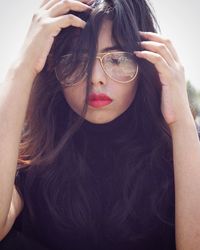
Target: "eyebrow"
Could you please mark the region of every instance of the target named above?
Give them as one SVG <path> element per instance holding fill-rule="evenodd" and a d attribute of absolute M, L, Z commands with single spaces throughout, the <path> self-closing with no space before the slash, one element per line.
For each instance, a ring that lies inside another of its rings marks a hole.
<path fill-rule="evenodd" d="M 119 46 L 115 45 L 116 46 L 107 47 L 101 50 L 100 53 L 103 53 L 115 50 L 121 50 L 121 48 Z"/>

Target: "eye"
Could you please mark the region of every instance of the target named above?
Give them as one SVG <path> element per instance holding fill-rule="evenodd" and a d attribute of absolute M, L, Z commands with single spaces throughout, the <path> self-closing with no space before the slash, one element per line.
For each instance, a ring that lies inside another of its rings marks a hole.
<path fill-rule="evenodd" d="M 117 53 L 119 54 L 114 54 L 110 55 L 109 62 L 110 62 L 115 65 L 126 64 L 130 59 L 126 56 L 128 55 L 124 55 L 123 53 Z"/>
<path fill-rule="evenodd" d="M 121 62 L 120 58 L 112 57 L 110 60 L 111 63 L 117 65 L 119 65 Z"/>
<path fill-rule="evenodd" d="M 122 60 L 121 56 L 117 55 L 113 55 L 115 54 L 111 55 L 108 56 L 106 61 L 114 65 L 119 65 L 122 61 Z"/>

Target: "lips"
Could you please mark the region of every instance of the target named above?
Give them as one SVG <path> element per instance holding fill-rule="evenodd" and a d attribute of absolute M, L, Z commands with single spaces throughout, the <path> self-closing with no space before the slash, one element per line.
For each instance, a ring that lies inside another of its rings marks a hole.
<path fill-rule="evenodd" d="M 112 99 L 108 96 L 102 93 L 100 94 L 98 94 L 93 93 L 89 95 L 89 100 L 93 100 L 91 101 L 96 100 L 103 100 L 101 101 L 105 100 L 103 101 L 108 100 L 112 101 Z"/>
<path fill-rule="evenodd" d="M 89 105 L 93 107 L 98 108 L 109 105 L 113 100 L 108 96 L 107 95 L 102 93 L 98 94 L 93 93 L 89 95 L 89 99 L 88 101 Z"/>

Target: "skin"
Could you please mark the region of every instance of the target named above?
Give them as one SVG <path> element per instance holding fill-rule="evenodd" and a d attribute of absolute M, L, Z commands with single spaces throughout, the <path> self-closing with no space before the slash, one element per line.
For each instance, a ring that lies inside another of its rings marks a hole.
<path fill-rule="evenodd" d="M 137 79 L 132 82 L 124 84 L 118 83 L 108 77 L 104 72 L 100 64 L 100 60 L 96 60 L 93 69 L 91 84 L 90 93 L 103 93 L 109 96 L 113 101 L 112 103 L 106 106 L 100 108 L 96 108 L 89 106 L 86 114 L 85 119 L 90 122 L 97 124 L 101 124 L 109 122 L 115 119 L 128 109 L 134 99 L 137 88 Z M 64 95 L 67 101 L 70 106 L 77 114 L 81 115 L 85 101 L 86 91 L 86 82 L 80 82 L 74 86 L 68 87 L 64 89 Z M 111 32 L 112 30 L 112 22 L 108 20 L 105 20 L 102 26 L 98 40 L 98 52 L 96 53 L 101 53 L 106 48 L 114 46 L 115 44 L 112 38 Z"/>

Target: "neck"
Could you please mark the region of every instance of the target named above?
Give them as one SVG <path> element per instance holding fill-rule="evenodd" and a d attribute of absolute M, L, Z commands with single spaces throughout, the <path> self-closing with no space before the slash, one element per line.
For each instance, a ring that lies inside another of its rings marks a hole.
<path fill-rule="evenodd" d="M 107 133 L 107 132 L 112 134 L 117 132 L 117 133 L 122 131 L 128 128 L 131 118 L 132 111 L 132 107 L 130 106 L 126 111 L 119 116 L 113 120 L 109 122 L 102 124 L 97 124 L 90 122 L 86 120 L 83 123 L 81 129 L 85 130 L 84 131 L 97 134 L 98 133 Z"/>

